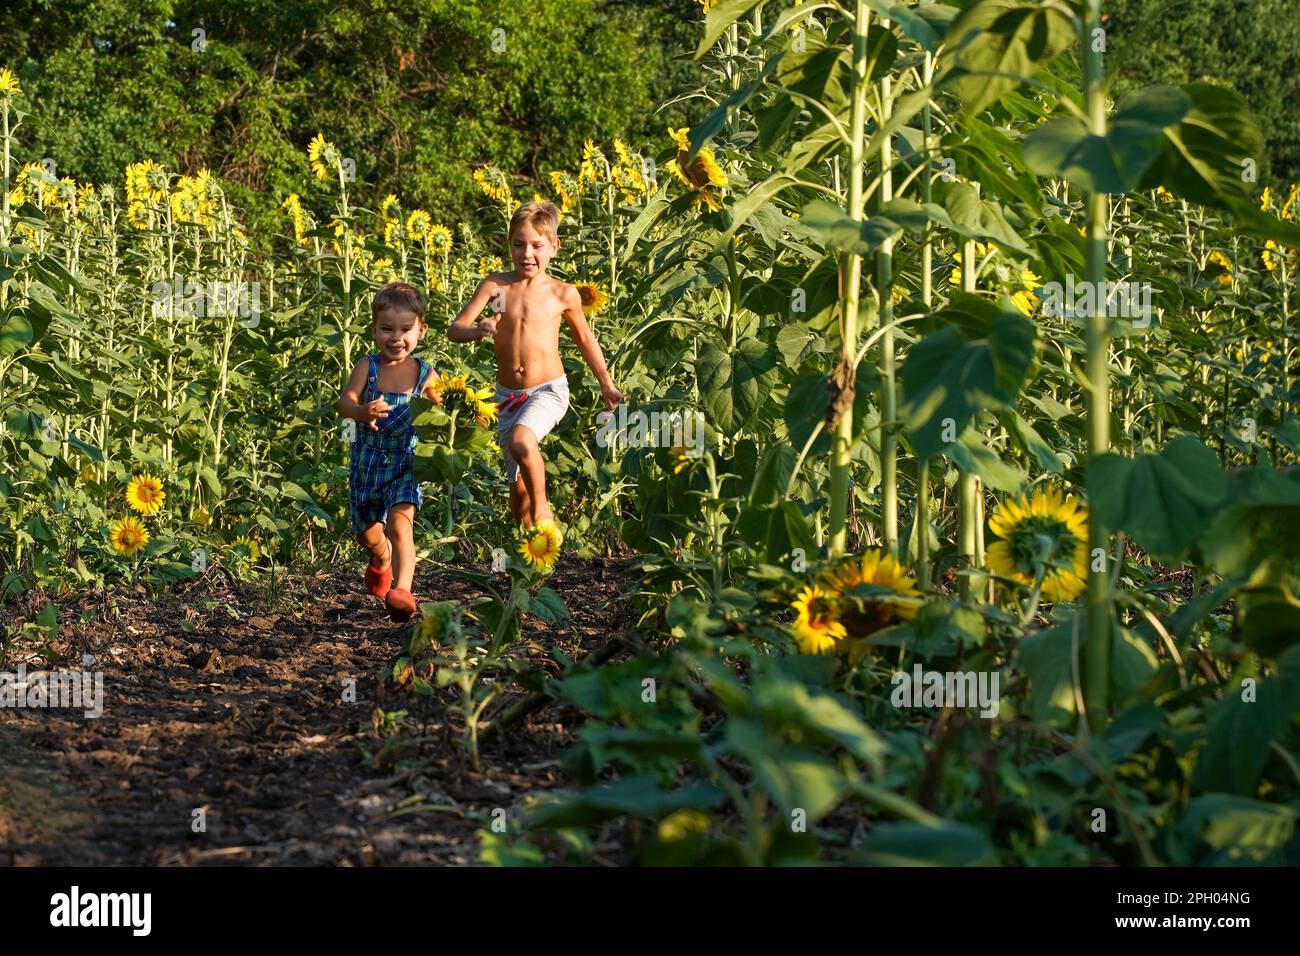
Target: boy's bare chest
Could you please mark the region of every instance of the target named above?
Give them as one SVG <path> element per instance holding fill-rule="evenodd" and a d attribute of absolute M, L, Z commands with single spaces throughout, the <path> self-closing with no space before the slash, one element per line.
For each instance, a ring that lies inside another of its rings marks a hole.
<path fill-rule="evenodd" d="M 521 297 L 513 302 L 507 300 L 506 307 L 499 320 L 499 325 L 504 332 L 521 332 L 526 331 L 540 333 L 558 329 L 562 315 L 563 306 L 553 295 L 542 296 Z"/>

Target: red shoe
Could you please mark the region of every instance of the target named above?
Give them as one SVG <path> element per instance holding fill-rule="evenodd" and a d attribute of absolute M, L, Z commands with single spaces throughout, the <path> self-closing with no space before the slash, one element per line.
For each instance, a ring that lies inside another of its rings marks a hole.
<path fill-rule="evenodd" d="M 382 598 L 388 593 L 391 587 L 393 575 L 391 561 L 386 568 L 378 569 L 373 564 L 369 565 L 365 573 L 364 578 L 367 588 L 374 596 Z"/>
<path fill-rule="evenodd" d="M 408 621 L 415 616 L 417 608 L 415 600 L 411 592 L 403 588 L 393 587 L 388 591 L 385 602 L 392 620 L 398 622 Z"/>

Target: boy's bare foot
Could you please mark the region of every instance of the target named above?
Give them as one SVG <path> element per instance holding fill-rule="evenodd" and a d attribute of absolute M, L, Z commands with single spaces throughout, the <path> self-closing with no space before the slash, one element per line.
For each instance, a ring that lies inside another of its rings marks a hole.
<path fill-rule="evenodd" d="M 394 587 L 388 591 L 385 602 L 392 620 L 398 622 L 408 621 L 416 614 L 416 603 L 411 592 L 405 589 Z"/>

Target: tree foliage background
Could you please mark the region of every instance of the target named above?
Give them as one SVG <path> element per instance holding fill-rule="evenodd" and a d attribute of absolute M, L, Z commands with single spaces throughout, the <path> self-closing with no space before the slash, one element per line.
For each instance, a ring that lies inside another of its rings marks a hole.
<path fill-rule="evenodd" d="M 654 110 L 675 84 L 671 58 L 692 47 L 694 3 L 575 0 L 347 0 L 6 0 L 0 13 L 0 60 L 18 72 L 34 110 L 22 134 L 36 158 L 54 158 L 59 174 L 97 182 L 119 182 L 125 165 L 148 156 L 181 173 L 207 166 L 234 186 L 232 198 L 258 234 L 271 227 L 279 200 L 304 186 L 306 143 L 319 130 L 357 163 L 357 176 L 380 194 L 398 192 L 406 204 L 426 206 L 445 221 L 472 218 L 479 201 L 471 180 L 472 167 L 487 162 L 543 182 L 552 168 L 576 168 L 584 139 L 667 143 L 666 126 L 689 122 L 682 109 Z M 195 49 L 195 29 L 203 29 L 203 49 Z"/>
<path fill-rule="evenodd" d="M 225 179 L 256 236 L 272 233 L 278 201 L 304 184 L 304 146 L 318 130 L 356 160 L 358 177 L 381 195 L 390 191 L 448 221 L 474 219 L 480 200 L 470 179 L 473 166 L 488 162 L 543 183 L 551 169 L 577 167 L 583 140 L 621 136 L 643 147 L 666 144 L 665 128 L 698 120 L 709 104 L 687 100 L 656 112 L 656 106 L 691 84 L 700 5 L 689 0 L 347 0 L 6 0 L 0 13 L 0 61 L 16 69 L 35 109 L 23 134 L 35 157 L 51 157 L 61 174 L 96 182 L 118 182 L 126 164 L 149 156 L 182 173 L 207 166 Z M 1294 0 L 1107 0 L 1108 53 L 1121 68 L 1121 87 L 1207 78 L 1239 89 L 1258 115 L 1271 150 L 1262 177 L 1292 181 L 1300 176 L 1300 4 Z M 505 51 L 492 50 L 496 29 L 504 30 Z M 195 29 L 203 29 L 206 45 L 194 50 Z"/>

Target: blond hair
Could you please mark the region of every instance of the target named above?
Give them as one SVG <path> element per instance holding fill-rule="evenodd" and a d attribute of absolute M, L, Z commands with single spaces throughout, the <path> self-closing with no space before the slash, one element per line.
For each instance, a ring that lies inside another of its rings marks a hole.
<path fill-rule="evenodd" d="M 551 202 L 528 201 L 520 205 L 513 215 L 509 225 L 508 238 L 513 238 L 516 230 L 526 223 L 530 224 L 542 235 L 548 238 L 554 243 L 558 243 L 559 209 Z"/>

